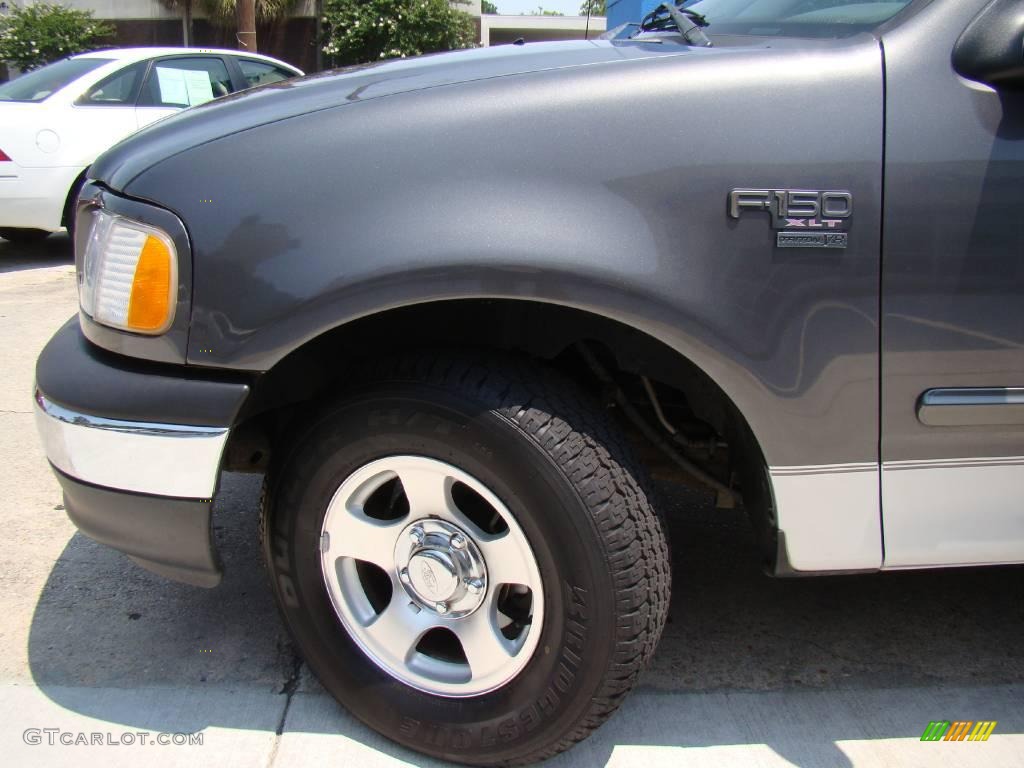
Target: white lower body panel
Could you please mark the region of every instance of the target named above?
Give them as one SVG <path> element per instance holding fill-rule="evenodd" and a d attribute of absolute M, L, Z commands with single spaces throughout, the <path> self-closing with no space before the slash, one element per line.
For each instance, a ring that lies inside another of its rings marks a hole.
<path fill-rule="evenodd" d="M 914 568 L 934 566 L 995 564 L 1024 561 L 1024 457 L 892 462 L 883 463 L 882 494 L 885 525 L 885 568 Z"/>
<path fill-rule="evenodd" d="M 0 227 L 36 229 L 55 231 L 61 229 L 64 208 L 70 188 L 83 169 L 82 167 L 31 168 L 19 167 L 16 171 L 7 171 L 8 175 L 0 175 Z"/>
<path fill-rule="evenodd" d="M 879 471 L 876 462 L 841 465 L 774 467 L 770 469 L 778 528 L 784 534 L 789 564 L 796 571 L 825 571 L 879 569 L 882 564 L 882 541 L 879 502 Z"/>

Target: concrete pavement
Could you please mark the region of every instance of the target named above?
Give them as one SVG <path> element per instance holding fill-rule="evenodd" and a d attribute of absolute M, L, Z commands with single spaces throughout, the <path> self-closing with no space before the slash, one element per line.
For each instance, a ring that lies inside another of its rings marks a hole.
<path fill-rule="evenodd" d="M 357 766 L 440 765 L 382 740 L 333 703 L 301 665 L 277 617 L 259 560 L 254 516 L 258 478 L 226 475 L 215 503 L 215 528 L 227 574 L 221 588 L 208 591 L 166 582 L 77 533 L 62 511 L 60 493 L 39 448 L 31 415 L 32 363 L 50 334 L 76 310 L 75 286 L 68 239 L 59 235 L 32 249 L 0 242 L 0 521 L 7 543 L 0 553 L 0 758 L 7 765 L 190 765 L 287 766 L 328 761 Z M 559 766 L 1024 766 L 1024 568 L 998 568 L 774 581 L 760 575 L 749 530 L 739 514 L 711 510 L 703 498 L 666 488 L 676 568 L 670 623 L 651 667 L 621 711 L 591 739 L 550 763 Z M 922 743 L 918 739 L 930 719 L 998 720 L 994 734 L 986 743 Z M 140 745 L 139 732 L 202 733 L 203 745 Z M 61 734 L 100 734 L 110 745 L 61 745 Z M 38 729 L 39 744 L 26 743 L 25 729 Z"/>

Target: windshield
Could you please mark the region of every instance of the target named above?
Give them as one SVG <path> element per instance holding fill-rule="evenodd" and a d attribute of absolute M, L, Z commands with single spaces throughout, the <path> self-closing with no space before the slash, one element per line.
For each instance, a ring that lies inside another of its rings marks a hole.
<path fill-rule="evenodd" d="M 681 7 L 700 13 L 706 18 L 709 25 L 706 31 L 709 35 L 726 34 L 769 36 L 820 37 L 841 37 L 870 30 L 891 18 L 910 4 L 911 0 L 687 0 Z"/>
<path fill-rule="evenodd" d="M 62 60 L 25 74 L 0 86 L 0 101 L 41 102 L 83 75 L 111 61 L 111 59 L 97 58 L 76 58 Z"/>

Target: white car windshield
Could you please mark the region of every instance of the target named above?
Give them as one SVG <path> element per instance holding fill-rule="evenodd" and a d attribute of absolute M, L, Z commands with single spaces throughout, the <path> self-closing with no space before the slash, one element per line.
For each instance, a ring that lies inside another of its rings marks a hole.
<path fill-rule="evenodd" d="M 0 101 L 33 102 L 41 102 L 83 75 L 111 61 L 111 59 L 99 58 L 69 58 L 26 73 L 9 82 L 0 85 Z"/>

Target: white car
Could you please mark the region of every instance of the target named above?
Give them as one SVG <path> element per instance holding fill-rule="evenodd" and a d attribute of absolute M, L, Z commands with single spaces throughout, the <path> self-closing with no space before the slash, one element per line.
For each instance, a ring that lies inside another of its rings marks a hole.
<path fill-rule="evenodd" d="M 96 51 L 69 57 L 0 85 L 0 237 L 20 243 L 40 239 L 70 223 L 68 216 L 87 169 L 98 155 L 126 136 L 167 115 L 235 91 L 303 75 L 299 69 L 270 57 L 227 50 L 178 48 L 135 48 Z"/>

